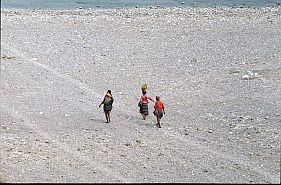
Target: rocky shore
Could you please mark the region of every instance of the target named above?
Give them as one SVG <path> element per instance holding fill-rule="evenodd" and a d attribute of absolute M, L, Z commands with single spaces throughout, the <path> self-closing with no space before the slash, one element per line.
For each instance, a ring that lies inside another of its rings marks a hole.
<path fill-rule="evenodd" d="M 169 8 L 91 10 L 45 10 L 1 9 L 1 49 L 0 156 L 0 182 L 161 182 L 214 183 L 250 183 L 255 184 L 280 183 L 281 68 L 281 9 L 277 7 L 267 8 Z M 149 104 L 150 115 L 143 121 L 137 106 L 143 82 L 148 84 L 148 95 L 155 99 L 156 95 L 160 96 L 166 107 L 166 114 L 162 119 L 162 128 L 156 128 L 156 118 L 152 115 L 153 103 Z M 112 90 L 114 101 L 110 124 L 106 123 L 102 108 L 97 107 L 108 89 Z"/>

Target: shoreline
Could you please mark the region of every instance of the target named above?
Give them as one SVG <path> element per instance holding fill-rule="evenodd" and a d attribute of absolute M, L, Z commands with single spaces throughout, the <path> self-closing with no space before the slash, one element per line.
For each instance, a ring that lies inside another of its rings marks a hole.
<path fill-rule="evenodd" d="M 87 12 L 96 11 L 100 12 L 100 11 L 104 12 L 109 11 L 119 11 L 146 10 L 201 10 L 208 10 L 206 9 L 215 10 L 260 10 L 277 9 L 281 9 L 281 6 L 277 6 L 257 7 L 160 7 L 154 6 L 156 7 L 143 7 L 133 8 L 135 7 L 129 8 L 118 8 L 98 9 L 78 9 L 80 8 L 74 9 L 62 9 L 42 8 L 5 8 L 1 7 L 1 11 L 4 10 L 13 10 L 32 11 L 38 11 L 36 10 L 45 11 L 80 11 Z"/>
<path fill-rule="evenodd" d="M 51 8 L 51 7 L 56 5 L 47 4 L 47 6 L 36 7 L 22 8 L 23 9 L 47 9 L 60 10 L 64 10 L 69 9 L 67 10 L 84 9 L 92 10 L 99 9 L 123 9 L 144 8 L 151 8 L 149 9 L 158 8 L 251 8 L 276 7 L 280 7 L 280 2 L 276 1 L 277 2 L 258 3 L 260 2 L 252 3 L 246 3 L 238 2 L 230 4 L 220 3 L 207 3 L 189 2 L 187 3 L 183 1 L 183 2 L 174 3 L 162 4 L 164 3 L 156 4 L 158 3 L 151 4 L 149 3 L 145 5 L 138 5 L 138 3 L 137 2 L 135 6 L 130 3 L 131 5 L 124 4 L 118 6 L 119 3 L 115 4 L 115 6 L 111 6 L 110 3 L 105 3 L 104 5 L 98 4 L 94 5 L 95 3 L 91 5 L 86 3 L 80 2 L 82 3 L 76 2 L 78 4 L 75 6 L 69 2 L 68 2 L 70 6 L 64 6 L 64 8 L 59 7 Z M 4 7 L 8 9 L 10 7 L 4 5 Z M 45 7 L 50 7 L 48 8 Z"/>
<path fill-rule="evenodd" d="M 276 17 L 276 20 L 280 18 L 281 11 L 281 7 L 267 7 L 265 8 L 259 8 L 261 9 L 253 8 L 153 8 L 155 9 L 147 8 L 117 9 L 95 10 L 87 10 L 83 9 L 71 10 L 64 10 L 42 9 L 1 9 L 1 14 L 4 16 L 10 14 L 19 13 L 25 15 L 27 15 L 35 13 L 39 13 L 55 15 L 59 16 L 64 15 L 95 16 L 97 15 L 112 16 L 117 16 L 127 18 L 131 18 L 130 15 L 135 17 L 140 16 L 144 16 L 146 17 L 151 16 L 157 19 L 157 16 L 161 16 L 163 19 L 172 15 L 182 16 L 183 18 L 201 16 L 199 17 L 206 18 L 211 16 L 232 17 L 247 17 L 258 18 L 262 16 L 262 14 L 267 14 Z"/>

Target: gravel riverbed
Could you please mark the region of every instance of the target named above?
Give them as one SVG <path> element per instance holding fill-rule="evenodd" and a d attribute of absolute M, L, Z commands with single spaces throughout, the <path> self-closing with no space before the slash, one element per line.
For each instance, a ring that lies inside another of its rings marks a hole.
<path fill-rule="evenodd" d="M 281 7 L 269 8 L 146 8 L 100 10 L 45 10 L 1 9 L 1 47 L 0 162 L 0 182 L 167 182 L 210 183 L 251 183 L 255 184 L 280 183 L 281 68 Z M 162 128 L 156 128 L 156 118 L 152 115 L 153 103 L 148 104 L 150 113 L 147 120 L 142 120 L 137 107 L 143 82 L 148 84 L 148 95 L 155 99 L 156 94 L 160 96 L 166 106 L 166 114 L 162 119 Z M 97 107 L 108 89 L 112 90 L 114 101 L 110 124 L 106 124 L 102 108 Z"/>

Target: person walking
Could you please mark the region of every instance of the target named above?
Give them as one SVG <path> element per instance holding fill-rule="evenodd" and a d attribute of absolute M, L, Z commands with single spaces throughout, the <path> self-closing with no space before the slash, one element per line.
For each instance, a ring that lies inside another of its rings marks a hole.
<path fill-rule="evenodd" d="M 109 123 L 110 121 L 110 113 L 112 109 L 112 105 L 114 100 L 111 93 L 111 89 L 110 91 L 109 89 L 104 97 L 103 101 L 102 101 L 99 106 L 100 108 L 103 103 L 104 106 L 103 107 L 106 119 L 106 123 Z"/>
<path fill-rule="evenodd" d="M 155 125 L 159 128 L 161 128 L 160 121 L 163 116 L 164 113 L 165 115 L 165 110 L 163 102 L 161 101 L 159 96 L 156 96 L 156 101 L 154 107 L 155 111 L 154 109 L 154 115 L 155 115 L 157 119 L 157 124 Z"/>
<path fill-rule="evenodd" d="M 145 120 L 147 115 L 149 115 L 148 106 L 149 101 L 148 100 L 155 102 L 154 101 L 154 100 L 147 95 L 147 91 L 142 91 L 142 95 L 143 94 L 140 98 L 139 104 L 140 110 L 139 110 L 142 116 L 143 116 L 143 120 Z"/>

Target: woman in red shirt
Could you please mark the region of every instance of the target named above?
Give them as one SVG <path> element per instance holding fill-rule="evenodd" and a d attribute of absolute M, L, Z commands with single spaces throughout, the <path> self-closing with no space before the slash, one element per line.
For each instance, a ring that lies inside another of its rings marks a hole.
<path fill-rule="evenodd" d="M 149 115 L 148 109 L 148 105 L 149 101 L 148 100 L 155 102 L 154 101 L 154 100 L 148 96 L 146 91 L 142 91 L 143 95 L 140 98 L 139 104 L 140 110 L 141 115 L 143 116 L 143 120 L 145 120 L 147 115 Z"/>
<path fill-rule="evenodd" d="M 154 109 L 154 115 L 155 115 L 157 119 L 157 124 L 155 125 L 159 128 L 161 128 L 160 123 L 160 121 L 163 116 L 164 113 L 165 115 L 165 111 L 163 102 L 161 101 L 159 96 L 156 96 L 156 101 L 154 107 L 155 111 Z"/>

